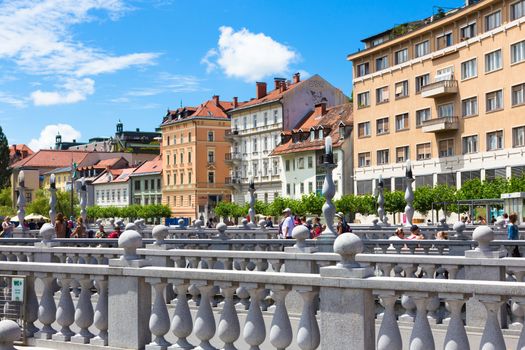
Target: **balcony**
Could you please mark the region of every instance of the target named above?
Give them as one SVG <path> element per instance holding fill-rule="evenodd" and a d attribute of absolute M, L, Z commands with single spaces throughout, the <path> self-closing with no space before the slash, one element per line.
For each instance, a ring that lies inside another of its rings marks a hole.
<path fill-rule="evenodd" d="M 241 178 L 237 177 L 226 177 L 225 180 L 225 185 L 231 187 L 233 187 L 237 189 L 240 188 L 241 182 Z"/>
<path fill-rule="evenodd" d="M 426 133 L 435 133 L 458 130 L 459 126 L 459 118 L 455 116 L 451 116 L 449 117 L 441 117 L 427 120 L 422 122 L 422 131 Z"/>
<path fill-rule="evenodd" d="M 240 153 L 238 152 L 234 152 L 232 153 L 226 153 L 225 156 L 225 163 L 227 164 L 231 164 L 234 162 L 240 162 L 242 158 Z"/>
<path fill-rule="evenodd" d="M 231 141 L 235 139 L 235 138 L 239 136 L 239 132 L 238 129 L 234 128 L 235 129 L 227 130 L 225 132 L 225 139 Z"/>
<path fill-rule="evenodd" d="M 442 80 L 423 86 L 421 89 L 421 96 L 427 98 L 436 98 L 459 93 L 458 92 L 458 85 L 457 80 Z"/>

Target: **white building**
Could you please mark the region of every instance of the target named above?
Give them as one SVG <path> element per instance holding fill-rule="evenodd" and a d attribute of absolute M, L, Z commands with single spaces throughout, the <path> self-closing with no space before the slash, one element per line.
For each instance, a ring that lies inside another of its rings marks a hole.
<path fill-rule="evenodd" d="M 127 206 L 131 203 L 130 198 L 131 198 L 130 193 L 130 175 L 136 168 L 126 168 L 124 169 L 108 169 L 95 178 L 92 184 L 94 188 L 95 198 L 95 205 L 105 207 L 113 206 L 118 207 L 123 207 Z"/>
<path fill-rule="evenodd" d="M 232 131 L 226 135 L 232 143 L 232 155 L 226 160 L 232 163 L 232 175 L 230 182 L 232 189 L 232 201 L 240 203 L 248 202 L 248 186 L 250 177 L 254 179 L 257 199 L 262 201 L 269 202 L 282 194 L 282 164 L 277 156 L 271 156 L 271 152 L 280 144 L 282 131 L 291 129 L 313 110 L 315 105 L 324 101 L 329 106 L 335 106 L 343 103 L 347 100 L 343 93 L 318 75 L 301 82 L 299 73 L 295 73 L 292 83 L 281 78 L 274 78 L 274 89 L 268 93 L 266 82 L 256 82 L 256 98 L 242 104 L 230 111 Z"/>
<path fill-rule="evenodd" d="M 351 175 L 353 170 L 352 161 L 352 132 L 353 128 L 352 117 L 352 105 L 348 103 L 327 109 L 325 103 L 316 105 L 315 110 L 311 113 L 292 130 L 281 132 L 281 144 L 272 152 L 270 156 L 278 156 L 284 170 L 281 174 L 282 190 L 283 195 L 295 199 L 300 199 L 303 195 L 313 193 L 321 194 L 325 176 L 325 169 L 322 165 L 324 152 L 324 140 L 328 135 L 332 138 L 334 162 L 337 166 L 333 171 L 333 177 L 336 188 L 336 193 L 334 199 L 338 199 L 344 194 L 352 193 L 352 182 Z"/>

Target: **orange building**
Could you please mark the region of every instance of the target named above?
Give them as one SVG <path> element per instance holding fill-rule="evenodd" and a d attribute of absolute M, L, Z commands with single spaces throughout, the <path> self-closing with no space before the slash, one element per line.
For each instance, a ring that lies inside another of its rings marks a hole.
<path fill-rule="evenodd" d="M 213 209 L 220 200 L 230 200 L 231 190 L 225 183 L 226 178 L 230 176 L 230 167 L 224 163 L 226 154 L 230 152 L 230 145 L 224 137 L 226 131 L 230 129 L 230 121 L 227 111 L 237 106 L 237 98 L 232 102 L 219 101 L 219 96 L 213 96 L 213 98 L 196 107 L 185 107 L 168 111 L 161 125 L 162 138 L 161 151 L 163 162 L 162 202 L 171 208 L 174 217 L 183 217 L 192 219 L 201 218 L 207 219 L 215 216 Z"/>

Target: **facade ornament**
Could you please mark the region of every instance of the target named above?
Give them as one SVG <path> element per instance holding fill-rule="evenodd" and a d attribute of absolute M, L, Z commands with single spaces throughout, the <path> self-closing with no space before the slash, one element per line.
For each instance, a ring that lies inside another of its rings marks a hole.
<path fill-rule="evenodd" d="M 414 193 L 412 188 L 412 184 L 415 180 L 413 177 L 412 171 L 411 164 L 410 160 L 407 160 L 406 165 L 406 182 L 405 199 L 406 203 L 405 212 L 407 222 L 406 223 L 407 226 L 411 226 L 413 223 L 414 210 L 413 205 L 414 197 Z"/>
<path fill-rule="evenodd" d="M 54 224 L 55 223 L 56 213 L 56 178 L 55 174 L 51 174 L 50 177 L 50 189 L 49 187 L 50 195 L 50 201 L 49 199 L 50 208 L 49 213 L 50 223 Z"/>
<path fill-rule="evenodd" d="M 18 179 L 18 193 L 17 206 L 18 208 L 17 215 L 19 222 L 19 226 L 17 227 L 17 231 L 22 233 L 26 232 L 26 228 L 24 227 L 25 215 L 25 207 L 26 203 L 25 192 L 25 175 L 23 170 L 19 172 Z"/>
<path fill-rule="evenodd" d="M 377 189 L 377 201 L 378 207 L 377 211 L 379 220 L 382 224 L 386 224 L 385 219 L 385 214 L 384 205 L 385 201 L 384 194 L 384 184 L 383 179 L 381 174 L 380 173 L 379 177 L 376 189 Z"/>
<path fill-rule="evenodd" d="M 328 135 L 325 139 L 325 153 L 323 157 L 323 164 L 321 165 L 325 170 L 325 177 L 322 190 L 322 193 L 326 200 L 326 201 L 322 208 L 323 213 L 326 223 L 326 229 L 321 233 L 321 238 L 334 239 L 337 235 L 336 231 L 334 228 L 334 221 L 336 210 L 335 206 L 332 200 L 335 195 L 336 190 L 332 175 L 333 170 L 337 167 L 333 160 L 332 138 Z"/>

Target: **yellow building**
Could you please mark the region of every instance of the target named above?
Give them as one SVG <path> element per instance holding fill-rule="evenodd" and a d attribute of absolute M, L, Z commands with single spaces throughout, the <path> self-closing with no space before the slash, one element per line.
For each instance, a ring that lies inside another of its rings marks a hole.
<path fill-rule="evenodd" d="M 473 178 L 489 179 L 522 175 L 525 171 L 525 0 L 518 1 L 486 0 L 482 1 L 467 1 L 464 7 L 436 15 L 420 21 L 405 24 L 363 40 L 366 49 L 347 56 L 353 64 L 355 146 L 354 157 L 354 177 L 356 193 L 372 193 L 373 181 L 381 174 L 395 190 L 403 190 L 404 162 L 411 158 L 417 186 L 443 184 L 460 187 L 463 182 Z"/>

